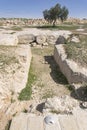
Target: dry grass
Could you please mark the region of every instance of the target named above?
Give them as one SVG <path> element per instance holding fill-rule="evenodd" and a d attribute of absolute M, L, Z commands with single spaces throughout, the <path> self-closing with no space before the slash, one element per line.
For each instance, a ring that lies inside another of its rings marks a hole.
<path fill-rule="evenodd" d="M 1 69 L 4 73 L 4 69 L 8 66 L 12 64 L 16 64 L 14 63 L 19 64 L 19 62 L 16 56 L 15 55 L 15 51 L 16 47 L 6 46 L 0 46 L 0 71 L 1 73 Z"/>
<path fill-rule="evenodd" d="M 81 42 L 77 43 L 71 42 L 73 43 L 70 42 L 64 45 L 67 55 L 69 59 L 72 59 L 80 65 L 83 66 L 85 66 L 86 68 L 87 64 L 87 37 L 83 35 L 79 35 L 80 41 Z"/>

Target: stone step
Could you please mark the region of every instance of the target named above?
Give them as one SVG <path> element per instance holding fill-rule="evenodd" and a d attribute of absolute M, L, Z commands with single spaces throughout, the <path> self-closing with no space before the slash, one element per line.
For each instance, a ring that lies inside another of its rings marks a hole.
<path fill-rule="evenodd" d="M 60 127 L 61 125 L 61 130 L 79 130 L 77 122 L 75 120 L 74 116 L 70 115 L 63 115 L 59 117 Z M 82 130 L 83 130 L 83 129 L 82 128 Z"/>

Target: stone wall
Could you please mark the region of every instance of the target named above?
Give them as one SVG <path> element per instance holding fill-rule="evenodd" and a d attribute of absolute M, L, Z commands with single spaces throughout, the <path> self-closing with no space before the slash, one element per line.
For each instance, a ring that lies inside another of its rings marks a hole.
<path fill-rule="evenodd" d="M 67 56 L 64 49 L 63 45 L 55 45 L 54 54 L 55 61 L 56 61 L 60 68 L 62 73 L 64 74 L 70 84 L 77 83 L 75 84 L 79 83 L 83 83 L 87 82 L 87 69 L 83 67 L 81 67 L 75 62 L 73 60 L 67 59 Z"/>
<path fill-rule="evenodd" d="M 15 34 L 18 38 L 18 43 L 21 44 L 29 44 L 33 45 L 33 44 L 46 46 L 51 44 L 55 44 L 57 42 L 60 35 L 64 36 L 65 39 L 69 38 L 72 33 L 70 31 L 66 31 L 62 30 L 63 31 L 59 30 L 57 31 L 45 30 L 33 29 L 29 29 L 29 30 L 21 32 L 19 32 Z"/>
<path fill-rule="evenodd" d="M 28 75 L 31 59 L 31 50 L 29 45 L 19 45 L 17 46 L 1 46 L 0 49 L 0 109 L 4 108 L 4 107 L 10 103 L 13 96 L 18 95 L 18 93 L 20 93 L 22 89 L 26 87 L 27 79 L 28 79 Z"/>
<path fill-rule="evenodd" d="M 43 19 L 34 19 L 20 18 L 0 18 L 0 25 L 6 25 L 4 26 L 13 25 L 22 25 L 35 26 L 49 25 L 49 24 L 46 20 L 42 18 Z M 75 24 L 82 23 L 87 23 L 87 19 L 84 19 L 82 20 L 78 18 L 69 18 L 64 22 L 69 23 Z M 60 25 L 58 24 L 62 24 L 61 21 L 57 20 L 56 23 L 56 24 Z"/>
<path fill-rule="evenodd" d="M 18 39 L 16 35 L 6 34 L 0 34 L 0 45 L 9 46 L 17 46 L 18 44 Z"/>

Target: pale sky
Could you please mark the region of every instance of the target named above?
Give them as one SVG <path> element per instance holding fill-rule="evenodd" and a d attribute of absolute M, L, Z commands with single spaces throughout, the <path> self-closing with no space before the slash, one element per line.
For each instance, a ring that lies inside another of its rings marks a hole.
<path fill-rule="evenodd" d="M 66 6 L 68 8 L 69 12 L 69 17 L 83 18 L 87 18 L 87 0 L 0 0 L 0 17 L 23 17 L 27 18 L 25 17 L 30 18 L 41 18 L 43 17 L 43 13 L 42 12 L 46 9 L 50 9 L 50 8 L 58 3 L 59 3 L 63 6 Z"/>

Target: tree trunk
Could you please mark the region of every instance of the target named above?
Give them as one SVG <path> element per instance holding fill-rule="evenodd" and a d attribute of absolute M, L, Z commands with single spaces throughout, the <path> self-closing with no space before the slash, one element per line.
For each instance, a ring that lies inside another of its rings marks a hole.
<path fill-rule="evenodd" d="M 56 24 L 56 20 L 54 20 L 53 22 L 53 26 L 54 28 Z"/>

